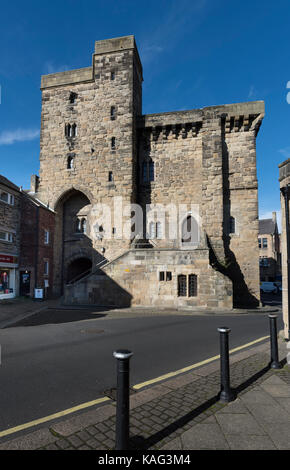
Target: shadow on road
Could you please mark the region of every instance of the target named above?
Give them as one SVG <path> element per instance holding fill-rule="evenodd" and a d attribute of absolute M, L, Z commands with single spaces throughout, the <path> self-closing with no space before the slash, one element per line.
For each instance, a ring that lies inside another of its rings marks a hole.
<path fill-rule="evenodd" d="M 22 326 L 23 327 L 36 326 L 48 324 L 57 324 L 73 322 L 90 319 L 102 318 L 106 316 L 106 313 L 101 313 L 110 309 L 103 309 L 98 312 L 95 307 L 94 309 L 75 310 L 59 309 L 47 309 L 32 315 L 28 317 L 18 321 L 3 328 L 2 329 Z"/>

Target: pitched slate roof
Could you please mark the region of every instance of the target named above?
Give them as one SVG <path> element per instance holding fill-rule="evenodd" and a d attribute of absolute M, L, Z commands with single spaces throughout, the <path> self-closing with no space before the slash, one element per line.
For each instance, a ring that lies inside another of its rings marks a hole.
<path fill-rule="evenodd" d="M 2 184 L 8 187 L 17 191 L 20 191 L 20 188 L 13 183 L 5 177 L 4 176 L 0 174 L 0 184 Z"/>
<path fill-rule="evenodd" d="M 273 234 L 275 233 L 277 229 L 275 226 L 276 225 L 273 219 L 260 219 L 259 222 L 259 234 Z"/>

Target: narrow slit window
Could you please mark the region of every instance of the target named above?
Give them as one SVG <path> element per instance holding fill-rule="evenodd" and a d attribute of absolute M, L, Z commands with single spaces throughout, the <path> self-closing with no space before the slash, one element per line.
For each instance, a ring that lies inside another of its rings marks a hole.
<path fill-rule="evenodd" d="M 116 118 L 116 110 L 115 106 L 113 106 L 112 105 L 111 110 L 110 112 L 111 120 L 115 120 Z"/>
<path fill-rule="evenodd" d="M 111 149 L 114 150 L 116 149 L 116 139 L 117 138 L 113 137 L 111 139 Z"/>
<path fill-rule="evenodd" d="M 235 234 L 236 232 L 236 222 L 235 218 L 231 216 L 230 219 L 230 232 L 231 234 Z"/>
<path fill-rule="evenodd" d="M 163 272 L 159 272 L 159 281 L 164 281 L 165 279 L 165 273 Z"/>
<path fill-rule="evenodd" d="M 109 171 L 108 176 L 108 181 L 111 182 L 113 181 L 113 172 L 111 171 Z"/>

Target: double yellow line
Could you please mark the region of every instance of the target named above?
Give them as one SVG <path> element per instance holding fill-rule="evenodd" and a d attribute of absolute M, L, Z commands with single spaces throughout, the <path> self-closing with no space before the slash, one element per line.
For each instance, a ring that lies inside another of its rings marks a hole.
<path fill-rule="evenodd" d="M 110 398 L 104 397 L 78 405 L 74 407 L 49 415 L 45 417 L 22 424 L 15 427 L 4 430 L 0 432 L 0 437 L 2 437 L 13 434 L 26 429 L 63 417 L 84 409 L 109 401 L 110 401 Z M 139 390 L 145 387 L 156 383 L 176 376 L 194 369 L 217 360 L 220 356 L 218 355 L 205 360 L 200 362 L 186 367 L 170 373 L 165 374 L 159 377 L 133 386 L 134 390 Z M 231 354 L 261 342 L 269 338 L 269 336 L 265 336 L 246 344 L 230 350 L 230 354 Z"/>

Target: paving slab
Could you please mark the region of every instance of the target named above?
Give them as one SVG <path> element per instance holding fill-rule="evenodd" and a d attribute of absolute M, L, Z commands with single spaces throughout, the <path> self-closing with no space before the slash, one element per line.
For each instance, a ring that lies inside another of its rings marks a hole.
<path fill-rule="evenodd" d="M 216 415 L 223 414 L 248 414 L 249 412 L 249 410 L 247 408 L 239 398 L 238 398 L 232 402 L 228 403 L 227 406 L 226 406 L 216 413 Z"/>
<path fill-rule="evenodd" d="M 229 446 L 221 430 L 221 429 L 217 423 L 208 423 L 206 424 L 198 424 L 189 430 L 184 433 L 181 437 L 182 444 L 183 450 L 225 450 L 229 449 Z"/>
<path fill-rule="evenodd" d="M 223 433 L 227 435 L 241 434 L 249 436 L 255 435 L 256 436 L 262 436 L 267 434 L 264 430 L 257 422 L 250 413 L 246 414 L 241 414 L 229 413 L 227 414 L 216 414 L 216 418 L 219 425 Z"/>
<path fill-rule="evenodd" d="M 235 435 L 227 435 L 225 436 L 231 450 L 277 450 L 277 448 L 271 439 L 267 436 L 262 436 L 237 434 Z"/>

